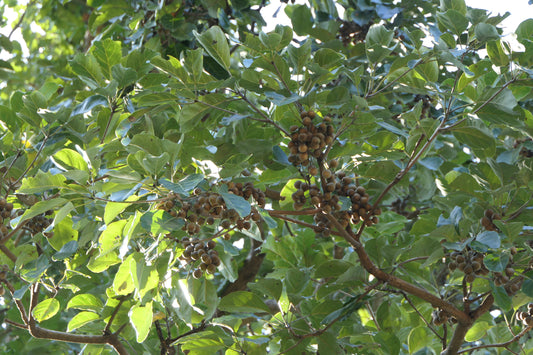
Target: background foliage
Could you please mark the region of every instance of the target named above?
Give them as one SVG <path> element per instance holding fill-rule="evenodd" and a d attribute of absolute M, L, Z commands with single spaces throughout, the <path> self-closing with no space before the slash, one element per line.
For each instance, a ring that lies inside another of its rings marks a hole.
<path fill-rule="evenodd" d="M 30 50 L 24 56 L 19 43 L 1 35 L 0 46 L 8 56 L 0 62 L 1 196 L 0 280 L 2 286 L 0 349 L 1 353 L 72 353 L 253 354 L 276 353 L 453 354 L 475 348 L 474 353 L 533 353 L 533 309 L 526 304 L 533 298 L 531 225 L 533 133 L 533 18 L 522 23 L 515 31 L 522 50 L 512 50 L 500 37 L 502 16 L 489 16 L 485 10 L 467 8 L 463 0 L 420 1 L 408 0 L 310 1 L 309 6 L 288 4 L 285 9 L 293 24 L 264 34 L 260 0 L 150 1 L 78 1 L 33 0 L 20 13 L 19 27 Z M 189 255 L 201 248 L 215 267 L 203 273 Z M 311 136 L 300 136 L 304 127 L 321 133 L 325 144 L 310 149 Z M 205 247 L 189 248 L 189 236 L 205 242 Z M 32 22 L 45 30 L 44 36 L 32 30 Z M 18 4 L 4 1 L 1 11 Z"/>

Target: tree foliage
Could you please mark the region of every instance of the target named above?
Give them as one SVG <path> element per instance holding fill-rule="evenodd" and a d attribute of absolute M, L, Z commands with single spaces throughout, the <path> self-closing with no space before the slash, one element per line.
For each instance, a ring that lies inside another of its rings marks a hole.
<path fill-rule="evenodd" d="M 260 0 L 144 1 L 80 1 L 32 0 L 24 8 L 11 1 L 2 5 L 21 9 L 14 26 L 20 29 L 30 51 L 26 56 L 11 36 L 0 36 L 4 59 L 1 63 L 2 90 L 0 94 L 1 173 L 0 280 L 2 287 L 0 349 L 3 354 L 58 353 L 265 354 L 340 353 L 383 354 L 532 353 L 533 244 L 531 240 L 533 147 L 533 19 L 522 22 L 515 32 L 522 49 L 514 50 L 501 38 L 503 17 L 467 7 L 464 0 L 421 1 L 407 0 L 310 1 L 310 5 L 288 4 L 283 8 L 293 23 L 265 33 Z"/>

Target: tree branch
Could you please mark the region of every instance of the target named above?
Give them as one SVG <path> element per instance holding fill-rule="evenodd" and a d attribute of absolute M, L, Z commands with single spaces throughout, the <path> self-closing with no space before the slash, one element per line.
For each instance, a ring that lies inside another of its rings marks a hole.
<path fill-rule="evenodd" d="M 533 328 L 533 326 L 529 326 L 525 328 L 521 331 L 521 332 L 508 341 L 503 343 L 492 344 L 482 345 L 462 350 L 457 352 L 457 354 L 459 354 L 467 352 L 472 352 L 472 351 L 484 348 L 497 347 L 506 347 L 512 343 L 517 341 Z"/>
<path fill-rule="evenodd" d="M 350 243 L 358 255 L 361 265 L 376 278 L 388 284 L 405 292 L 418 297 L 430 303 L 435 307 L 439 307 L 455 317 L 461 322 L 467 324 L 471 324 L 472 321 L 469 315 L 458 309 L 452 304 L 436 296 L 421 288 L 401 279 L 387 273 L 380 269 L 372 262 L 363 246 L 355 237 L 356 237 L 350 229 L 344 229 L 337 220 L 331 214 L 326 213 L 324 214 L 335 227 L 344 239 Z"/>

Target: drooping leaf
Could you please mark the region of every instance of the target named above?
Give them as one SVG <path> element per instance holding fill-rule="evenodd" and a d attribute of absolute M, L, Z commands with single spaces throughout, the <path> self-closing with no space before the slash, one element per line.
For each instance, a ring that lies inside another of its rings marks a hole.
<path fill-rule="evenodd" d="M 147 337 L 151 327 L 152 323 L 153 314 L 152 305 L 152 300 L 143 306 L 138 304 L 133 306 L 130 310 L 129 315 L 130 321 L 135 331 L 136 335 L 136 339 L 138 343 L 142 343 Z"/>

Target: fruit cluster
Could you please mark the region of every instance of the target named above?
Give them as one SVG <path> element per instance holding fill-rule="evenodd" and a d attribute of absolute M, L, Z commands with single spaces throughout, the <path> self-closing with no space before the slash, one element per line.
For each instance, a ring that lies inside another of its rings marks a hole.
<path fill-rule="evenodd" d="M 4 198 L 0 198 L 0 238 L 2 238 L 9 233 L 9 220 L 10 220 L 13 213 L 13 209 L 14 207 L 12 203 L 8 203 Z"/>
<path fill-rule="evenodd" d="M 495 220 L 501 220 L 501 215 L 497 213 L 490 209 L 486 209 L 488 210 L 485 210 L 484 215 L 481 220 L 481 223 L 486 230 L 491 231 L 498 231 L 498 230 L 497 226 L 492 222 Z"/>
<path fill-rule="evenodd" d="M 191 238 L 185 237 L 180 241 L 185 250 L 179 258 L 183 261 L 192 264 L 199 260 L 200 261 L 193 273 L 193 277 L 197 279 L 203 276 L 204 271 L 208 274 L 214 274 L 221 263 L 218 253 L 214 248 L 216 244 L 213 240 L 203 241 L 198 238 Z"/>
<path fill-rule="evenodd" d="M 524 326 L 533 327 L 533 303 L 529 303 L 528 306 L 528 311 L 526 312 L 522 311 L 516 313 L 516 318 L 523 323 Z"/>
<path fill-rule="evenodd" d="M 26 226 L 30 231 L 32 235 L 35 235 L 41 232 L 50 226 L 52 220 L 46 217 L 49 216 L 54 212 L 51 210 L 47 210 L 46 213 L 35 216 L 29 220 L 26 224 Z M 46 233 L 45 235 L 46 237 L 50 237 L 53 235 L 50 233 Z"/>
<path fill-rule="evenodd" d="M 355 179 L 346 175 L 342 170 L 334 174 L 330 169 L 324 169 L 321 174 L 321 188 L 317 184 L 313 184 L 299 180 L 294 185 L 297 190 L 291 196 L 294 202 L 293 207 L 298 210 L 305 206 L 307 202 L 328 213 L 332 213 L 342 226 L 346 227 L 351 223 L 356 224 L 362 221 L 369 226 L 378 223 L 378 217 L 381 213 L 380 209 L 374 210 L 372 206 L 369 202 L 370 197 L 364 187 L 357 185 Z M 321 214 L 314 214 L 314 220 L 317 226 L 316 231 L 323 234 L 328 235 L 330 228 L 330 222 L 327 217 Z M 344 201 L 349 201 L 349 206 L 341 206 L 340 201 L 340 197 L 345 197 Z M 329 167 L 337 167 L 336 161 L 329 162 Z"/>
<path fill-rule="evenodd" d="M 6 280 L 7 275 L 7 271 L 9 270 L 8 266 L 4 264 L 0 266 L 0 297 L 4 295 L 5 294 L 5 290 L 2 284 L 2 280 Z"/>
<path fill-rule="evenodd" d="M 453 252 L 449 255 L 451 260 L 448 264 L 449 271 L 453 271 L 457 269 L 465 274 L 465 282 L 471 283 L 474 281 L 476 276 L 487 275 L 489 274 L 489 270 L 483 265 L 484 254 L 471 250 L 465 250 L 461 252 Z"/>
<path fill-rule="evenodd" d="M 533 157 L 533 150 L 529 149 L 525 146 L 522 146 L 519 153 L 521 155 L 520 156 L 528 158 Z M 529 142 L 528 145 L 531 145 L 531 138 L 527 137 L 528 138 L 519 139 L 515 140 L 515 142 L 513 146 L 515 148 L 517 148 L 526 142 Z"/>
<path fill-rule="evenodd" d="M 302 111 L 301 116 L 303 126 L 299 126 L 295 125 L 290 127 L 291 136 L 291 140 L 288 145 L 290 152 L 288 159 L 294 166 L 309 166 L 311 156 L 317 159 L 322 157 L 324 148 L 334 141 L 334 128 L 331 124 L 331 118 L 326 116 L 321 123 L 314 124 L 313 122 L 317 115 L 314 111 Z"/>
<path fill-rule="evenodd" d="M 439 326 L 447 322 L 449 318 L 449 316 L 444 310 L 440 309 L 436 310 L 435 309 L 432 313 L 432 321 L 434 325 Z"/>
<path fill-rule="evenodd" d="M 217 219 L 220 221 L 220 226 L 225 229 L 230 229 L 233 224 L 238 230 L 247 229 L 251 227 L 250 219 L 254 221 L 258 221 L 260 216 L 257 210 L 253 209 L 251 214 L 242 218 L 235 209 L 227 208 L 224 198 L 218 193 L 196 189 L 193 194 L 185 200 L 180 200 L 176 194 L 170 193 L 167 200 L 161 203 L 158 208 L 166 211 L 174 217 L 183 219 L 185 223 L 182 229 L 192 236 L 199 233 L 203 225 L 213 225 Z M 229 182 L 227 186 L 229 192 L 242 197 L 247 200 L 252 196 L 260 207 L 264 207 L 266 201 L 264 192 L 255 188 L 251 182 L 244 183 L 246 184 Z"/>
<path fill-rule="evenodd" d="M 213 238 L 220 234 L 226 241 L 231 237 L 228 232 L 221 234 L 222 231 L 231 229 L 246 230 L 251 229 L 251 221 L 258 222 L 262 218 L 256 208 L 252 207 L 251 213 L 247 216 L 241 217 L 235 209 L 228 207 L 222 195 L 216 192 L 202 190 L 197 187 L 191 195 L 184 199 L 180 198 L 177 194 L 170 193 L 165 201 L 159 204 L 158 208 L 164 210 L 174 217 L 181 219 L 185 222 L 182 228 L 191 238 L 185 237 L 178 241 L 184 248 L 184 253 L 179 257 L 182 261 L 195 264 L 198 260 L 202 260 L 193 273 L 194 278 L 202 277 L 204 271 L 212 275 L 220 264 L 220 259 L 214 248 L 216 244 Z M 265 207 L 266 197 L 263 191 L 256 189 L 252 182 L 242 183 L 227 182 L 227 188 L 228 192 L 248 200 L 253 197 L 259 207 Z M 215 222 L 222 230 L 211 236 L 209 241 L 201 240 L 197 237 L 204 225 L 215 225 Z M 173 238 L 169 233 L 168 237 Z"/>
<path fill-rule="evenodd" d="M 356 43 L 364 41 L 369 29 L 373 22 L 361 26 L 353 21 L 343 21 L 339 28 L 339 36 L 343 43 L 345 47 L 351 43 L 356 44 Z"/>
<path fill-rule="evenodd" d="M 494 272 L 494 282 L 495 286 L 502 286 L 509 282 L 512 277 L 514 276 L 515 272 L 515 271 L 509 264 L 505 269 L 503 273 L 501 272 Z"/>

